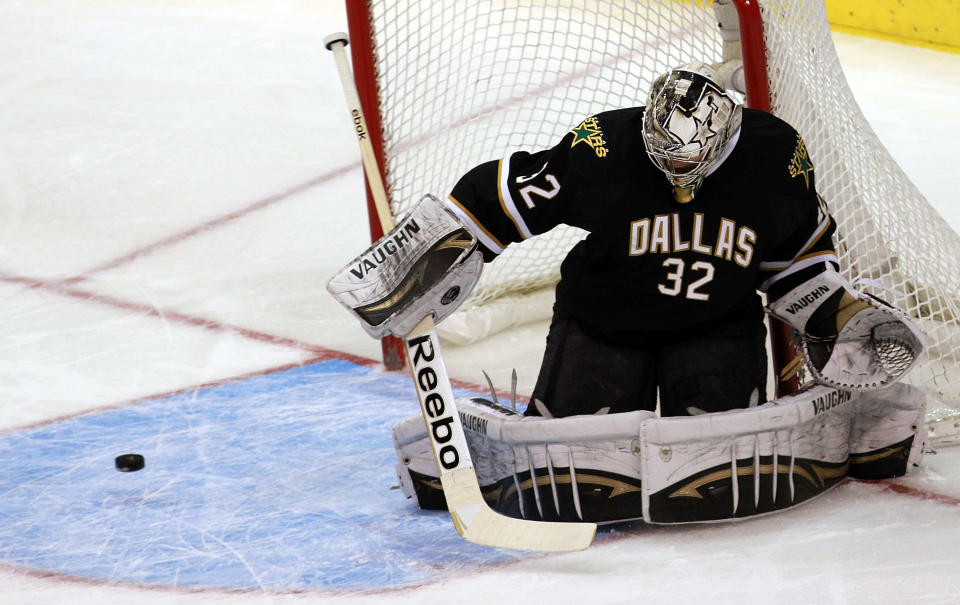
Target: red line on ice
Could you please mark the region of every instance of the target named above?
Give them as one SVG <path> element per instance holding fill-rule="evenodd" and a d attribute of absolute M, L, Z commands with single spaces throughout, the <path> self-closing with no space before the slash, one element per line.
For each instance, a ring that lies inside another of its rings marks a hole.
<path fill-rule="evenodd" d="M 159 309 L 151 305 L 124 300 L 118 298 L 71 286 L 61 281 L 50 281 L 0 273 L 0 281 L 22 284 L 32 288 L 45 290 L 65 296 L 95 303 L 173 322 L 219 332 L 232 333 L 252 340 L 306 351 L 318 356 L 343 359 L 367 365 L 374 363 L 372 360 L 329 349 L 301 341 L 228 324 L 216 320 L 196 317 L 175 311 Z"/>
<path fill-rule="evenodd" d="M 296 366 L 337 359 L 365 366 L 380 366 L 381 362 L 368 358 L 328 348 L 302 341 L 229 324 L 215 320 L 197 317 L 171 310 L 163 310 L 147 304 L 129 301 L 72 286 L 62 281 L 47 281 L 0 272 L 0 281 L 24 285 L 30 288 L 39 289 L 65 296 L 171 322 L 222 333 L 228 333 L 259 342 L 285 347 L 309 353 L 311 357 L 300 364 L 291 364 L 176 390 L 148 395 L 134 400 L 109 405 L 105 407 L 116 407 L 134 404 L 148 400 L 284 370 Z M 451 383 L 458 387 L 478 392 L 486 392 L 486 388 L 471 382 L 451 379 Z M 525 402 L 526 398 L 518 397 L 518 401 Z M 508 396 L 501 390 L 497 395 Z"/>
<path fill-rule="evenodd" d="M 281 192 L 260 199 L 244 207 L 207 221 L 181 232 L 160 239 L 152 243 L 94 267 L 78 275 L 65 279 L 63 283 L 71 284 L 86 280 L 94 274 L 106 271 L 123 265 L 161 249 L 178 244 L 193 237 L 223 226 L 252 213 L 266 208 L 329 181 L 361 166 L 360 161 L 341 167 L 289 188 Z"/>
<path fill-rule="evenodd" d="M 895 493 L 932 501 L 950 506 L 960 506 L 960 498 L 944 495 L 905 485 L 893 482 L 890 480 L 878 480 L 872 481 L 864 480 L 860 480 L 860 482 L 876 484 L 880 485 L 884 488 Z"/>

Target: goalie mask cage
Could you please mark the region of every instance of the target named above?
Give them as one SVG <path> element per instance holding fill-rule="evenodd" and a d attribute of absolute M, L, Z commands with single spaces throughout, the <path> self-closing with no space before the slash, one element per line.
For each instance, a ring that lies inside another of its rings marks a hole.
<path fill-rule="evenodd" d="M 915 317 L 928 336 L 926 359 L 907 379 L 929 391 L 928 428 L 936 444 L 960 440 L 960 283 L 951 264 L 960 256 L 960 238 L 932 208 L 889 155 L 864 118 L 846 82 L 833 46 L 823 0 L 719 0 L 715 2 L 680 0 L 346 0 L 355 77 L 395 216 L 403 213 L 426 192 L 444 198 L 459 177 L 473 166 L 520 149 L 549 148 L 581 120 L 600 111 L 642 104 L 654 76 L 694 59 L 714 63 L 743 60 L 747 105 L 771 111 L 800 130 L 817 171 L 817 185 L 838 225 L 836 242 L 843 274 L 854 283 L 883 284 L 875 293 Z M 564 226 L 510 248 L 486 268 L 476 290 L 459 315 L 479 314 L 521 294 L 552 287 L 559 277 L 559 262 L 583 233 Z M 787 363 L 792 347 L 783 330 L 773 329 L 775 364 Z M 718 26 L 718 16 L 735 7 L 737 19 L 723 19 L 724 33 Z M 507 313 L 514 316 L 538 305 L 519 303 Z M 539 307 L 548 317 L 551 298 Z"/>

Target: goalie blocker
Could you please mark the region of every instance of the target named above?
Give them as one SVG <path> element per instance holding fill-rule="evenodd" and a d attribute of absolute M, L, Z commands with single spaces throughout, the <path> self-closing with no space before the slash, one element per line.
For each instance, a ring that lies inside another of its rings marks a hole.
<path fill-rule="evenodd" d="M 435 322 L 439 322 L 459 307 L 472 290 L 481 274 L 483 259 L 477 247 L 477 239 L 460 220 L 434 196 L 426 195 L 397 223 L 395 227 L 349 264 L 328 282 L 326 289 L 358 319 L 366 332 L 377 339 L 389 334 L 403 338 L 427 315 L 432 314 Z"/>
<path fill-rule="evenodd" d="M 526 417 L 483 399 L 461 399 L 457 403 L 484 498 L 493 509 L 508 516 L 534 520 L 612 522 L 639 519 L 652 523 L 680 523 L 734 520 L 784 510 L 814 498 L 840 483 L 844 477 L 879 479 L 903 475 L 919 462 L 924 448 L 922 428 L 926 399 L 922 390 L 899 384 L 865 394 L 819 385 L 754 408 L 694 416 L 659 418 L 647 411 L 547 419 Z M 443 509 L 445 503 L 422 419 L 417 415 L 397 424 L 392 434 L 399 459 L 397 470 L 403 492 L 425 509 Z"/>

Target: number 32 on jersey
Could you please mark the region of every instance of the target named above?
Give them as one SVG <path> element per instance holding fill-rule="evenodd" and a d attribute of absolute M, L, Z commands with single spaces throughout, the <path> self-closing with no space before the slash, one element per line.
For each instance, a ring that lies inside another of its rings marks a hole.
<path fill-rule="evenodd" d="M 709 301 L 709 293 L 702 291 L 703 287 L 713 280 L 715 269 L 713 264 L 707 261 L 697 260 L 690 265 L 691 273 L 695 273 L 688 280 L 685 291 L 685 297 L 692 300 Z M 664 260 L 662 265 L 670 270 L 666 276 L 666 283 L 661 283 L 657 285 L 659 292 L 666 295 L 673 296 L 679 295 L 683 289 L 686 264 L 681 258 L 671 257 Z"/>

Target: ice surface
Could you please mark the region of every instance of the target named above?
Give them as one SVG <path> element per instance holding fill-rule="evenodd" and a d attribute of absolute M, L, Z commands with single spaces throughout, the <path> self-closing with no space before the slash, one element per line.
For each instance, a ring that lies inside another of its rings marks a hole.
<path fill-rule="evenodd" d="M 0 298 L 3 308 L 0 366 L 0 602 L 19 604 L 251 604 L 345 602 L 565 603 L 575 602 L 960 603 L 960 450 L 942 450 L 896 492 L 881 484 L 849 483 L 793 512 L 739 524 L 680 528 L 633 528 L 606 535 L 586 552 L 553 556 L 520 556 L 475 548 L 457 539 L 445 515 L 417 515 L 390 485 L 393 461 L 387 428 L 417 408 L 403 379 L 365 365 L 380 349 L 325 292 L 324 282 L 368 243 L 359 159 L 332 59 L 321 43 L 326 34 L 347 29 L 340 0 L 294 1 L 47 0 L 0 3 Z M 859 103 L 891 153 L 953 226 L 960 229 L 955 164 L 960 127 L 952 108 L 960 88 L 960 56 L 837 34 L 838 50 Z M 502 387 L 517 366 L 521 392 L 529 392 L 539 362 L 545 325 L 533 325 L 470 347 L 446 347 L 450 375 L 477 384 L 483 366 Z M 147 468 L 137 473 L 115 473 L 112 458 L 129 450 L 146 454 Z M 352 356 L 353 363 L 333 361 L 338 351 Z"/>
<path fill-rule="evenodd" d="M 484 567 L 529 556 L 464 544 L 445 513 L 422 514 L 394 490 L 396 457 L 390 437 L 391 427 L 412 411 L 399 403 L 417 397 L 407 376 L 340 360 L 331 360 L 6 433 L 0 439 L 0 515 L 0 561 L 103 581 L 180 587 L 261 590 L 344 590 L 398 588 L 441 578 L 456 570 Z M 142 471 L 123 473 L 113 471 L 113 453 L 140 452 L 148 463 Z M 454 551 L 456 559 L 443 560 Z"/>

